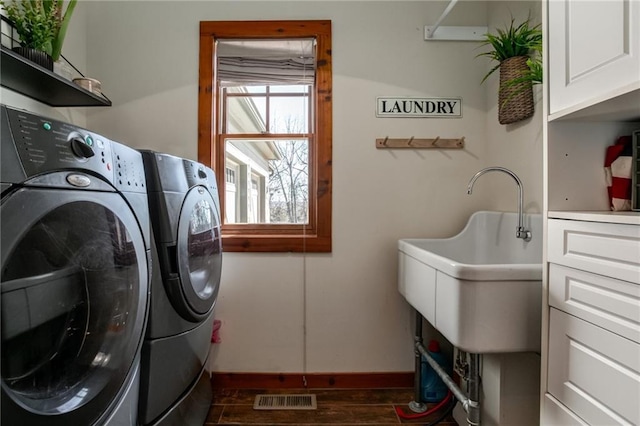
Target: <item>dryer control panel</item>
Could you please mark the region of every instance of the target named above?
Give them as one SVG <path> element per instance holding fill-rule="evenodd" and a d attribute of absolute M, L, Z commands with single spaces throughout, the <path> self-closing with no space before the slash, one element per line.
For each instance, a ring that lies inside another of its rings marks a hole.
<path fill-rule="evenodd" d="M 215 174 L 212 169 L 209 168 L 198 162 L 186 159 L 182 159 L 186 180 L 190 188 L 191 187 L 198 185 L 206 186 L 212 194 L 217 194 L 218 192 Z"/>

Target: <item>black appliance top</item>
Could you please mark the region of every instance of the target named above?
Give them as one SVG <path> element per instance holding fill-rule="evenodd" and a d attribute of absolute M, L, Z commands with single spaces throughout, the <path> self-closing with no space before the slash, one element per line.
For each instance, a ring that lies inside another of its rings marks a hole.
<path fill-rule="evenodd" d="M 190 188 L 199 185 L 206 187 L 211 194 L 215 194 L 215 198 L 217 199 L 218 190 L 215 175 L 213 170 L 196 161 L 178 157 L 168 154 L 147 150 L 141 150 L 144 160 L 147 177 L 148 188 L 149 192 L 172 192 L 187 193 Z"/>

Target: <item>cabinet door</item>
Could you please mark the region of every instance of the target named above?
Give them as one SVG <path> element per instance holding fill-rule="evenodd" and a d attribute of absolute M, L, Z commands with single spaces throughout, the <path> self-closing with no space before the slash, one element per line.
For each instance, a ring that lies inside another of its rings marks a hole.
<path fill-rule="evenodd" d="M 577 0 L 551 0 L 548 7 L 548 29 L 550 113 L 552 114 L 567 108 L 624 93 L 627 90 L 636 89 L 640 80 L 640 2 L 635 0 Z"/>
<path fill-rule="evenodd" d="M 571 315 L 551 308 L 550 313 L 549 359 L 548 374 L 548 392 L 585 422 L 592 425 L 640 424 L 640 412 L 637 405 L 640 400 L 640 345 Z"/>
<path fill-rule="evenodd" d="M 541 425 L 550 426 L 588 426 L 588 425 L 567 408 L 558 401 L 550 394 L 546 393 L 543 400 L 543 411 L 541 421 Z"/>
<path fill-rule="evenodd" d="M 550 262 L 614 278 L 636 284 L 640 284 L 640 226 L 634 225 L 590 222 L 571 220 L 563 220 L 549 219 L 548 224 L 548 258 Z"/>
<path fill-rule="evenodd" d="M 640 344 L 640 285 L 554 264 L 549 264 L 549 304 L 554 307 L 592 323 Z"/>

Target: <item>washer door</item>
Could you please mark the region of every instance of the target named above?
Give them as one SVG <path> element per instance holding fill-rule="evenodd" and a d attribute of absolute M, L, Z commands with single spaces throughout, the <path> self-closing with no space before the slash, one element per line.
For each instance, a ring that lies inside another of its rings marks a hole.
<path fill-rule="evenodd" d="M 195 320 L 200 320 L 206 316 L 215 304 L 220 284 L 222 254 L 220 217 L 217 204 L 207 189 L 201 186 L 193 187 L 187 194 L 182 207 L 178 225 L 177 250 L 178 269 L 180 278 L 183 303 L 185 309 L 181 309 L 188 319 Z"/>
<path fill-rule="evenodd" d="M 88 425 L 107 417 L 123 391 L 141 343 L 146 312 L 148 277 L 146 250 L 140 227 L 133 213 L 119 194 L 47 189 L 29 189 L 23 188 L 8 196 L 0 207 L 2 239 L 1 248 L 1 334 L 2 424 L 57 425 Z"/>

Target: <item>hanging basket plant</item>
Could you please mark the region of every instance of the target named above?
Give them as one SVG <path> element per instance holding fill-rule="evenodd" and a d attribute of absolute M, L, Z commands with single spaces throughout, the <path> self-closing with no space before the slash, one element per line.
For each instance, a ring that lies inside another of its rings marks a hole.
<path fill-rule="evenodd" d="M 513 18 L 509 27 L 504 30 L 498 29 L 496 34 L 485 34 L 484 46 L 488 45 L 492 47 L 491 51 L 481 53 L 476 56 L 485 56 L 498 62 L 483 78 L 482 83 L 499 68 L 500 70 L 500 80 L 498 102 L 498 116 L 500 124 L 509 124 L 523 120 L 532 116 L 534 112 L 533 85 L 542 82 L 542 68 L 540 56 L 542 45 L 542 32 L 539 25 L 531 26 L 529 18 L 516 27 Z"/>
<path fill-rule="evenodd" d="M 523 120 L 530 117 L 534 114 L 534 103 L 532 85 L 531 81 L 522 81 L 515 83 L 514 82 L 522 78 L 528 71 L 527 56 L 518 56 L 506 59 L 500 64 L 500 84 L 498 100 L 498 115 L 500 124 L 509 124 Z"/>

